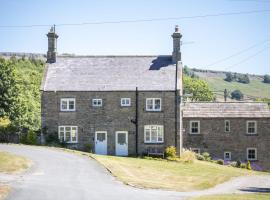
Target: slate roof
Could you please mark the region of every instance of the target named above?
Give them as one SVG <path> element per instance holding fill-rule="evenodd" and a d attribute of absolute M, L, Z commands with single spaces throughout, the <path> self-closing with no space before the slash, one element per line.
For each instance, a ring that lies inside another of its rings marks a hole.
<path fill-rule="evenodd" d="M 139 91 L 166 91 L 175 90 L 175 66 L 171 60 L 171 56 L 92 56 L 80 57 L 58 57 L 56 63 L 51 64 L 47 64 L 47 68 L 42 85 L 41 90 L 46 91 L 135 91 L 137 86 Z M 181 88 L 179 80 L 178 82 L 178 89 Z"/>
<path fill-rule="evenodd" d="M 265 103 L 254 103 L 248 102 L 250 103 L 244 102 L 239 103 L 237 102 L 230 102 L 226 103 L 185 103 L 184 107 L 183 108 L 183 117 L 186 118 L 270 118 L 270 111 L 267 104 Z"/>

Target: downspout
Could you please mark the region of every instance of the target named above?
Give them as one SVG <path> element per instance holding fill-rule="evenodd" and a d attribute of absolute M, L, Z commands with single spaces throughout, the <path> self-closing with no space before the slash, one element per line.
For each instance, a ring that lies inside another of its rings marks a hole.
<path fill-rule="evenodd" d="M 177 149 L 177 142 L 178 126 L 178 92 L 177 88 L 178 74 L 178 61 L 176 61 L 176 65 L 175 80 L 175 146 Z"/>
<path fill-rule="evenodd" d="M 138 155 L 138 123 L 139 125 L 138 118 L 138 87 L 136 87 L 136 101 L 135 116 L 135 120 L 136 132 L 135 130 L 136 134 L 136 147 L 135 145 L 136 149 L 135 147 L 136 151 L 136 155 Z"/>

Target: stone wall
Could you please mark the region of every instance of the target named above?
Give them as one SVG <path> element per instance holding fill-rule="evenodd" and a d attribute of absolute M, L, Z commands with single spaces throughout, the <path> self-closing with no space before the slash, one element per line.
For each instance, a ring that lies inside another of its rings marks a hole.
<path fill-rule="evenodd" d="M 95 131 L 107 131 L 108 150 L 108 154 L 115 155 L 115 131 L 128 131 L 128 151 L 130 156 L 136 153 L 136 125 L 130 121 L 135 120 L 136 112 L 136 91 L 130 91 L 126 92 L 122 91 L 117 92 L 42 92 L 42 127 L 46 127 L 48 133 L 58 132 L 58 126 L 69 125 L 78 126 L 78 143 L 74 146 L 79 149 L 83 149 L 85 144 L 91 143 L 94 150 Z M 141 154 L 145 152 L 149 146 L 157 146 L 164 149 L 166 146 L 175 145 L 175 91 L 152 92 L 140 91 L 138 93 L 138 147 L 138 153 Z M 144 144 L 144 125 L 164 125 L 164 144 Z M 162 108 L 161 112 L 147 112 L 145 109 L 146 98 L 152 98 L 162 98 Z M 76 98 L 76 112 L 60 112 L 60 98 Z M 103 107 L 92 107 L 92 98 L 98 98 L 103 99 Z M 131 98 L 131 107 L 121 107 L 120 102 L 120 98 Z"/>
<path fill-rule="evenodd" d="M 201 153 L 204 152 L 209 152 L 213 158 L 218 159 L 224 159 L 224 151 L 230 151 L 232 160 L 236 161 L 240 159 L 243 163 L 247 161 L 247 157 L 246 148 L 257 148 L 257 161 L 252 161 L 253 164 L 258 166 L 265 170 L 270 170 L 270 165 L 269 161 L 270 153 L 270 119 L 266 118 L 252 119 L 237 118 L 225 119 L 219 118 L 209 119 L 211 118 L 197 119 L 185 118 L 183 121 L 184 132 L 183 133 L 183 147 L 187 149 L 194 148 L 199 148 Z M 257 134 L 255 135 L 246 134 L 246 121 L 250 121 L 254 120 L 257 121 Z M 190 120 L 200 120 L 200 134 L 190 134 Z M 225 120 L 230 120 L 231 131 L 229 133 L 225 132 Z"/>

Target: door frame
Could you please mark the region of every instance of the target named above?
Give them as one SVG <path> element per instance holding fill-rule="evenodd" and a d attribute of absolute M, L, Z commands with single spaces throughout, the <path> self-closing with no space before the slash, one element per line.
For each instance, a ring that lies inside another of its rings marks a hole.
<path fill-rule="evenodd" d="M 108 153 L 108 144 L 107 135 L 107 131 L 95 131 L 95 152 L 96 154 L 96 149 L 97 135 L 99 133 L 105 133 L 106 147 L 106 154 L 105 155 L 109 154 Z"/>
<path fill-rule="evenodd" d="M 119 133 L 125 133 L 126 134 L 126 138 L 127 150 L 127 154 L 125 155 L 119 155 L 122 156 L 128 156 L 128 131 L 116 131 L 115 134 L 115 155 L 118 155 L 116 153 L 117 151 L 118 137 L 117 137 Z"/>

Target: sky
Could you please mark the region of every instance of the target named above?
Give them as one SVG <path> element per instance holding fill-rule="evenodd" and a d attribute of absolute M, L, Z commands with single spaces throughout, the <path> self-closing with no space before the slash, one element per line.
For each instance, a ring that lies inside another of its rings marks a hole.
<path fill-rule="evenodd" d="M 30 0 L 0 0 L 0 52 L 14 52 L 47 53 L 47 39 L 46 35 L 51 25 L 91 22 L 100 22 L 134 20 L 161 18 L 176 18 L 214 14 L 259 10 L 267 10 L 264 12 L 239 15 L 230 15 L 214 17 L 207 17 L 131 23 L 108 23 L 77 26 L 56 26 L 56 31 L 59 36 L 58 41 L 58 53 L 72 53 L 82 55 L 170 55 L 172 51 L 172 35 L 175 25 L 179 25 L 182 35 L 182 58 L 183 64 L 192 67 L 206 69 L 232 71 L 255 74 L 270 74 L 270 0 L 135 0 L 48 0 L 44 1 Z M 47 25 L 35 27 L 5 27 L 8 26 L 24 26 L 26 25 Z"/>

